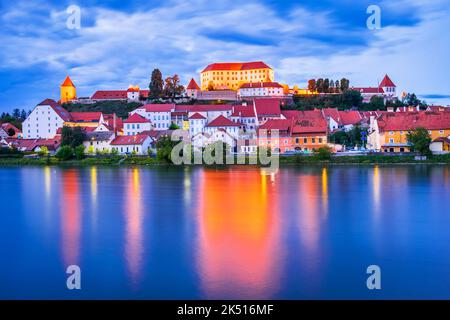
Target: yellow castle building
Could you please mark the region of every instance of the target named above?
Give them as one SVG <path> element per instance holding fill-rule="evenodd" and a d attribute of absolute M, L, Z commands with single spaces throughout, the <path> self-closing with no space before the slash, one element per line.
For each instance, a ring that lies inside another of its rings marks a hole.
<path fill-rule="evenodd" d="M 61 103 L 65 103 L 76 99 L 76 88 L 69 76 L 67 76 L 64 81 L 61 85 L 60 88 L 61 96 L 60 101 Z"/>
<path fill-rule="evenodd" d="M 214 63 L 209 65 L 202 71 L 200 76 L 201 80 L 201 90 L 237 90 L 244 83 L 274 82 L 274 73 L 273 69 L 263 62 L 261 60 L 256 62 L 232 63 Z"/>

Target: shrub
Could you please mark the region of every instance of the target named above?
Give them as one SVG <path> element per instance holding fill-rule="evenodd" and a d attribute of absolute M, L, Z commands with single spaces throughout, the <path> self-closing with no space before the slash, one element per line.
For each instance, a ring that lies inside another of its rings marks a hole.
<path fill-rule="evenodd" d="M 320 148 L 314 151 L 314 152 L 316 156 L 319 160 L 331 160 L 332 153 L 332 149 L 328 146 L 324 146 Z"/>
<path fill-rule="evenodd" d="M 72 159 L 74 152 L 73 148 L 69 146 L 62 146 L 58 151 L 55 156 L 59 159 L 64 161 Z"/>
<path fill-rule="evenodd" d="M 84 145 L 80 145 L 74 148 L 75 157 L 77 160 L 81 160 L 85 158 L 85 149 Z"/>

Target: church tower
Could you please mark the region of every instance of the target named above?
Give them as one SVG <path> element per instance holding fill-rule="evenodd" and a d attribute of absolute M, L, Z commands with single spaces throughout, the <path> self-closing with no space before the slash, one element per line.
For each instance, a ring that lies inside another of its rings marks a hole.
<path fill-rule="evenodd" d="M 68 75 L 60 87 L 61 91 L 61 100 L 60 98 L 61 103 L 65 103 L 70 101 L 76 99 L 76 88 Z"/>

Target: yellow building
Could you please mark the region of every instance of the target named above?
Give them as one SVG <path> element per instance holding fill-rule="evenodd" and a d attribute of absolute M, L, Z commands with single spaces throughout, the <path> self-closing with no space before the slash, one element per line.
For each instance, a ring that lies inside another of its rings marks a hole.
<path fill-rule="evenodd" d="M 388 112 L 382 115 L 378 118 L 371 121 L 368 140 L 368 147 L 383 152 L 410 152 L 410 146 L 407 137 L 408 133 L 416 128 L 422 127 L 428 130 L 430 137 L 433 141 L 439 138 L 446 138 L 450 136 L 450 112 L 440 112 L 423 111 L 419 112 Z"/>
<path fill-rule="evenodd" d="M 76 99 L 76 88 L 68 75 L 62 84 L 61 84 L 60 88 L 61 96 L 60 101 L 61 103 L 65 103 Z"/>
<path fill-rule="evenodd" d="M 241 84 L 246 83 L 274 82 L 274 70 L 262 61 L 257 62 L 233 63 L 214 63 L 207 66 L 201 73 L 200 80 L 201 78 L 201 90 L 206 90 L 210 89 L 217 90 L 224 90 L 229 89 L 234 90 L 238 90 Z"/>

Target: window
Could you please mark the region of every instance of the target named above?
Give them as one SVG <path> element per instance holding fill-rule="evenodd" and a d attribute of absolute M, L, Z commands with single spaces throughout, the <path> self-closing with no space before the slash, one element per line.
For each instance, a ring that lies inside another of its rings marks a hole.
<path fill-rule="evenodd" d="M 307 144 L 307 138 L 304 138 L 304 144 Z"/>
<path fill-rule="evenodd" d="M 389 134 L 392 135 L 395 133 L 392 131 L 390 131 Z"/>
<path fill-rule="evenodd" d="M 394 143 L 394 139 L 392 138 L 390 138 L 389 141 L 389 143 Z"/>

